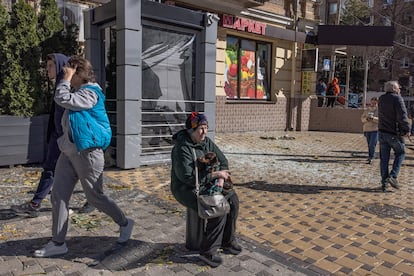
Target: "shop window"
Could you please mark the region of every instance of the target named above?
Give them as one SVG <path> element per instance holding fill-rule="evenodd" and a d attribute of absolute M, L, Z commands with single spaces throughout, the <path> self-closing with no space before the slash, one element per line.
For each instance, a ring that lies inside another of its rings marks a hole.
<path fill-rule="evenodd" d="M 332 15 L 337 14 L 338 6 L 336 2 L 333 2 L 328 4 L 328 9 L 329 15 Z"/>
<path fill-rule="evenodd" d="M 203 94 L 196 93 L 196 60 L 197 32 L 173 26 L 168 26 L 151 22 L 144 22 L 142 32 L 142 56 L 142 114 L 141 147 L 142 153 L 149 159 L 159 154 L 166 154 L 170 152 L 172 144 L 171 136 L 182 128 L 188 113 L 194 110 L 203 111 Z"/>
<path fill-rule="evenodd" d="M 387 58 L 385 57 L 380 57 L 380 68 L 383 69 L 388 69 L 389 67 L 389 62 Z"/>
<path fill-rule="evenodd" d="M 381 18 L 381 21 L 384 26 L 391 26 L 391 18 L 387 16 L 385 16 Z"/>
<path fill-rule="evenodd" d="M 270 99 L 270 59 L 271 47 L 269 43 L 263 43 L 251 40 L 237 38 L 229 36 L 227 39 L 226 58 L 225 67 L 225 91 L 228 99 L 246 99 L 259 100 Z"/>
<path fill-rule="evenodd" d="M 408 68 L 409 66 L 409 58 L 407 57 L 403 57 L 401 60 L 400 67 L 403 68 Z"/>
<path fill-rule="evenodd" d="M 412 17 L 411 13 L 407 12 L 404 12 L 403 15 L 403 24 L 411 24 L 412 22 Z"/>
<path fill-rule="evenodd" d="M 405 45 L 406 46 L 410 46 L 411 44 L 411 35 L 407 33 L 404 33 L 401 39 L 401 43 Z"/>

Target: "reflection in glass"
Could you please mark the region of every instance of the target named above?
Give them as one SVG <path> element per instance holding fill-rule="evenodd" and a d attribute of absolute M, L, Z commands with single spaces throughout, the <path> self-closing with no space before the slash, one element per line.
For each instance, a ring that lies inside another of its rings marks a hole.
<path fill-rule="evenodd" d="M 183 128 L 186 117 L 189 112 L 196 110 L 195 100 L 195 75 L 194 71 L 195 51 L 195 34 L 145 25 L 143 29 L 142 54 L 142 152 L 150 154 L 163 151 L 168 152 L 171 148 L 171 136 L 179 130 Z"/>
<path fill-rule="evenodd" d="M 106 108 L 110 121 L 112 133 L 111 146 L 116 147 L 116 120 L 117 122 L 116 109 L 116 26 L 112 26 L 106 28 L 102 30 L 102 34 L 104 41 L 105 63 L 105 86 L 104 88 L 106 96 Z"/>

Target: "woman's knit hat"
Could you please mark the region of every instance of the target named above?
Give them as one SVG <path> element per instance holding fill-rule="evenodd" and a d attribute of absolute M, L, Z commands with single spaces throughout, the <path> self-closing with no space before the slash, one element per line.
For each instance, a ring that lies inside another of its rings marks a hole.
<path fill-rule="evenodd" d="M 203 114 L 201 114 L 197 112 L 192 112 L 188 117 L 186 121 L 185 125 L 188 130 L 192 129 L 193 130 L 197 128 L 198 126 L 203 125 L 208 125 L 207 117 Z"/>

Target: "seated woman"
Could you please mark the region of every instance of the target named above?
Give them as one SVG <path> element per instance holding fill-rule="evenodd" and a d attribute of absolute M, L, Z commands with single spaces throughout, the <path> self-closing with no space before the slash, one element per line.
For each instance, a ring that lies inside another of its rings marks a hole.
<path fill-rule="evenodd" d="M 187 207 L 197 211 L 197 201 L 195 191 L 195 164 L 192 150 L 194 147 L 197 158 L 204 156 L 208 153 L 214 152 L 218 160 L 219 169 L 209 172 L 200 174 L 199 177 L 200 188 L 212 182 L 216 182 L 218 186 L 222 188 L 225 180 L 230 179 L 230 173 L 228 169 L 228 162 L 225 156 L 213 141 L 207 137 L 208 123 L 206 116 L 197 112 L 193 112 L 186 120 L 186 129 L 180 131 L 173 136 L 173 139 L 175 144 L 171 154 L 172 163 L 171 176 L 171 189 L 172 193 L 179 203 Z M 206 220 L 200 248 L 200 259 L 212 267 L 217 267 L 223 262 L 222 258 L 218 255 L 218 249 L 222 248 L 224 253 L 236 255 L 242 251 L 241 247 L 237 242 L 235 236 L 236 224 L 239 208 L 239 201 L 236 193 L 233 192 L 227 196 L 231 209 L 227 215 L 211 219 Z"/>

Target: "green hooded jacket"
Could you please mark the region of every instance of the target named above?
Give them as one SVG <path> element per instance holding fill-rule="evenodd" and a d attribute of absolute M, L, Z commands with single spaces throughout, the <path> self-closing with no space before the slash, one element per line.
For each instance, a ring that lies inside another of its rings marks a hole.
<path fill-rule="evenodd" d="M 197 210 L 197 204 L 195 192 L 195 166 L 192 148 L 194 148 L 196 153 L 197 159 L 209 152 L 215 152 L 220 163 L 220 167 L 219 170 L 228 170 L 228 161 L 222 152 L 210 138 L 206 137 L 204 141 L 196 144 L 193 142 L 187 130 L 181 130 L 172 137 L 175 144 L 172 150 L 171 155 L 172 164 L 171 169 L 171 192 L 179 203 L 194 210 Z M 199 184 L 202 185 L 211 181 L 212 180 L 211 173 L 207 172 L 199 172 Z"/>

